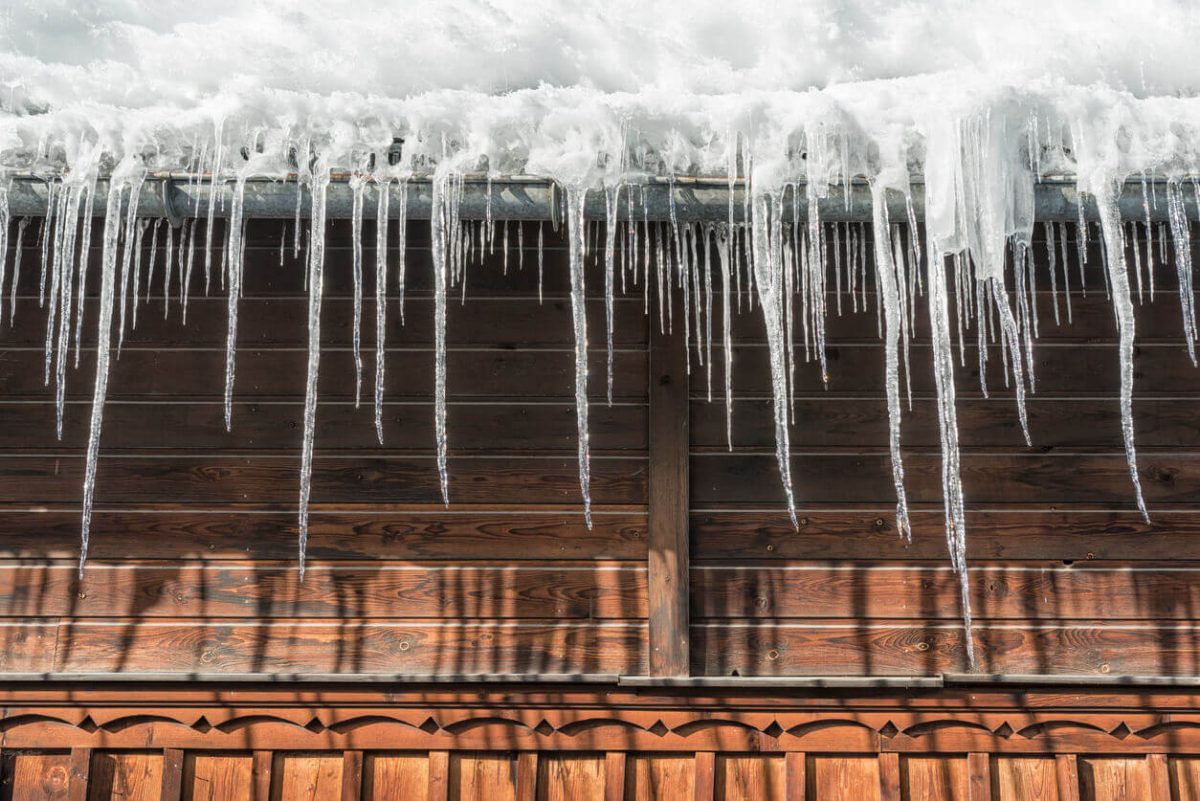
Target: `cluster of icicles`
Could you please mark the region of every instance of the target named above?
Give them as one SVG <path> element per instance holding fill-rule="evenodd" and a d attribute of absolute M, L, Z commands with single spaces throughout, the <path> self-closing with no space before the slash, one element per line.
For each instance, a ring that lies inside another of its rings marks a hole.
<path fill-rule="evenodd" d="M 691 358 L 706 374 L 712 400 L 714 325 L 719 320 L 727 436 L 732 447 L 731 318 L 746 303 L 760 308 L 768 344 L 778 465 L 787 507 L 796 520 L 789 445 L 797 360 L 816 360 L 826 381 L 825 332 L 828 298 L 857 312 L 868 308 L 868 280 L 873 281 L 878 330 L 885 345 L 886 396 L 899 532 L 911 538 L 900 439 L 904 398 L 911 405 L 909 346 L 920 302 L 928 304 L 941 439 L 946 536 L 953 567 L 960 577 L 968 656 L 974 663 L 965 557 L 966 529 L 955 406 L 953 341 L 965 366 L 967 331 L 976 339 L 983 393 L 989 341 L 999 343 L 1006 384 L 1014 388 L 1018 417 L 1028 443 L 1025 396 L 1034 389 L 1033 341 L 1038 335 L 1037 280 L 1028 239 L 1008 241 L 1011 270 L 981 277 L 972 258 L 921 242 L 911 199 L 906 220 L 889 219 L 886 189 L 873 187 L 871 224 L 823 222 L 801 183 L 786 185 L 782 191 L 745 193 L 745 208 L 735 209 L 731 191 L 728 223 L 695 223 L 676 220 L 652 221 L 645 216 L 644 186 L 626 184 L 604 189 L 605 223 L 584 220 L 586 189 L 567 187 L 560 195 L 569 238 L 570 295 L 575 346 L 579 476 L 586 519 L 590 527 L 587 332 L 584 277 L 587 258 L 603 259 L 608 354 L 607 395 L 612 402 L 613 296 L 639 283 L 647 314 L 656 306 L 661 327 L 685 326 Z M 231 428 L 238 313 L 244 268 L 244 178 L 234 182 L 223 245 L 214 265 L 213 234 L 220 181 L 212 181 L 207 220 L 191 218 L 178 227 L 135 215 L 146 173 L 130 170 L 109 180 L 103 228 L 95 384 L 84 480 L 80 571 L 86 560 L 110 361 L 156 281 L 168 303 L 177 296 L 185 325 L 193 272 L 202 269 L 205 294 L 218 282 L 229 298 L 224 409 L 226 429 Z M 1113 199 L 1098 197 L 1102 265 L 1120 336 L 1120 412 L 1130 473 L 1138 508 L 1147 514 L 1137 475 L 1131 409 L 1133 336 L 1131 267 L 1139 299 L 1155 296 L 1154 261 L 1175 262 L 1187 350 L 1195 364 L 1195 313 L 1183 182 L 1168 181 L 1165 188 L 1169 223 L 1151 220 L 1155 185 L 1144 183 L 1145 221 L 1121 221 Z M 57 395 L 57 435 L 62 436 L 67 362 L 78 363 L 97 185 L 94 179 L 51 183 L 45 217 L 35 229 L 41 245 L 39 296 L 47 312 L 44 379 Z M 459 215 L 464 183 L 462 176 L 434 175 L 431 225 L 435 308 L 435 442 L 443 502 L 449 503 L 445 314 L 450 290 L 465 283 L 467 265 L 501 247 L 507 271 L 510 248 L 524 261 L 523 228 L 497 219 L 465 220 Z M 362 390 L 363 222 L 367 185 L 376 183 L 374 421 L 382 445 L 387 292 L 394 287 L 403 315 L 407 182 L 361 174 L 350 178 L 353 200 L 353 347 L 357 402 Z M 316 416 L 329 171 L 315 171 L 302 182 L 311 199 L 310 235 L 305 239 L 309 340 L 299 496 L 299 571 L 304 571 Z M 1078 284 L 1082 286 L 1088 238 L 1096 233 L 1081 213 L 1073 243 L 1064 223 L 1044 223 L 1055 323 L 1072 316 L 1068 249 L 1077 248 Z M 10 326 L 31 218 L 10 219 L 7 184 L 0 184 L 0 285 L 11 286 Z M 293 240 L 279 245 L 301 254 L 300 192 Z M 539 227 L 536 256 L 540 297 L 543 235 Z M 16 236 L 15 263 L 7 264 L 10 238 Z"/>

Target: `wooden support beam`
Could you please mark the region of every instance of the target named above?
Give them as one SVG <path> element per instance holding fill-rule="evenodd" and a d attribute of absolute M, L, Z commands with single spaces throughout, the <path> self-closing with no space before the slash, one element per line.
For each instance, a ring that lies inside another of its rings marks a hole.
<path fill-rule="evenodd" d="M 520 752 L 517 757 L 516 801 L 535 801 L 537 796 L 538 752 Z"/>
<path fill-rule="evenodd" d="M 785 756 L 785 801 L 806 801 L 806 771 L 807 761 L 805 752 L 788 752 Z"/>
<path fill-rule="evenodd" d="M 604 801 L 624 801 L 625 795 L 626 771 L 626 754 L 622 752 L 608 752 L 605 757 L 605 778 Z"/>
<path fill-rule="evenodd" d="M 648 543 L 649 673 L 654 676 L 685 676 L 690 674 L 689 590 L 688 585 L 689 541 L 688 529 L 689 483 L 688 479 L 689 415 L 687 365 L 686 322 L 677 313 L 673 328 L 661 330 L 658 314 L 647 315 L 650 321 L 649 396 L 649 476 Z"/>
<path fill-rule="evenodd" d="M 1056 762 L 1058 786 L 1058 795 L 1059 801 L 1080 801 L 1080 786 L 1077 759 L 1075 754 L 1061 754 L 1056 756 Z"/>
<path fill-rule="evenodd" d="M 67 801 L 87 801 L 89 786 L 92 749 L 88 748 L 72 748 L 70 754 L 69 779 Z"/>
<path fill-rule="evenodd" d="M 181 801 L 183 794 L 184 753 L 182 749 L 167 748 L 163 753 L 163 767 L 160 797 L 160 801 Z"/>
<path fill-rule="evenodd" d="M 270 751 L 254 751 L 252 761 L 252 784 L 254 801 L 270 801 L 271 794 L 274 753 Z"/>
<path fill-rule="evenodd" d="M 343 753 L 342 787 L 341 797 L 342 801 L 360 801 L 362 793 L 363 773 L 363 752 L 358 750 L 350 750 Z"/>
<path fill-rule="evenodd" d="M 450 786 L 449 751 L 431 751 L 428 755 L 428 786 L 427 801 L 445 801 L 449 800 Z"/>
<path fill-rule="evenodd" d="M 902 797 L 901 790 L 901 775 L 899 754 L 895 752 L 883 752 L 878 755 L 880 788 L 880 801 L 901 801 Z"/>
<path fill-rule="evenodd" d="M 708 751 L 706 752 L 696 752 L 695 759 L 694 791 L 693 795 L 694 801 L 714 801 L 715 787 L 715 752 Z"/>
<path fill-rule="evenodd" d="M 1150 801 L 1171 801 L 1172 797 L 1170 785 L 1170 778 L 1167 754 L 1153 753 L 1146 756 L 1149 775 L 1150 793 Z"/>
<path fill-rule="evenodd" d="M 991 785 L 991 758 L 989 753 L 970 753 L 967 760 L 968 774 L 968 801 L 991 801 L 992 796 Z"/>

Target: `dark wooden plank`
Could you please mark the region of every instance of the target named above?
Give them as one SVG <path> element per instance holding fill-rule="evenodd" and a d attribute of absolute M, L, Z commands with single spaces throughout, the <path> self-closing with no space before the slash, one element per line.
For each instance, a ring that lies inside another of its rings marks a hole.
<path fill-rule="evenodd" d="M 959 578 L 947 564 L 911 565 L 878 565 L 866 560 L 856 563 L 789 563 L 785 566 L 692 567 L 692 620 L 711 618 L 830 618 L 957 619 L 961 616 Z M 1200 564 L 1189 562 L 1142 567 L 1085 562 L 1068 566 L 1054 562 L 972 563 L 968 571 L 974 615 L 992 620 L 1013 619 L 1046 621 L 1090 619 L 1125 620 L 1193 620 L 1200 606 Z"/>
<path fill-rule="evenodd" d="M 894 507 L 885 503 L 873 510 L 809 511 L 801 507 L 798 517 L 799 529 L 792 526 L 785 511 L 725 511 L 710 509 L 691 513 L 691 540 L 694 559 L 727 562 L 731 560 L 850 559 L 885 560 L 938 559 L 948 558 L 943 535 L 944 513 L 940 510 L 910 512 L 915 536 L 909 544 L 895 530 Z M 1155 510 L 1149 524 L 1135 511 L 1054 511 L 1020 508 L 1007 511 L 993 510 L 968 512 L 968 559 L 973 560 L 1174 560 L 1190 551 L 1200 535 L 1200 512 Z"/>
<path fill-rule="evenodd" d="M 168 748 L 163 750 L 163 762 L 161 792 L 160 797 L 162 801 L 181 801 L 183 796 L 184 778 L 184 767 L 185 761 L 183 749 Z"/>
<path fill-rule="evenodd" d="M 1062 395 L 1113 396 L 1119 392 L 1118 347 L 1110 343 L 1064 342 L 1034 346 L 1034 360 L 1037 397 Z M 823 383 L 817 362 L 799 361 L 796 366 L 796 396 L 859 396 L 882 397 L 884 389 L 883 347 L 875 344 L 829 346 L 827 353 L 828 384 Z M 1200 372 L 1193 368 L 1181 340 L 1178 344 L 1138 344 L 1134 351 L 1135 397 L 1196 395 L 1200 390 Z M 770 397 L 771 391 L 767 350 L 765 346 L 734 344 L 734 394 L 744 397 Z M 916 343 L 910 346 L 911 383 L 914 395 L 930 397 L 935 392 L 931 347 Z M 955 381 L 959 398 L 980 397 L 980 389 L 977 348 L 969 344 L 965 351 L 966 368 L 956 366 Z M 1012 388 L 1005 389 L 1000 346 L 990 347 L 987 374 L 989 391 L 994 398 L 1012 397 Z M 692 370 L 690 384 L 694 397 L 707 397 L 707 373 L 702 370 Z M 721 372 L 714 370 L 714 399 L 721 396 Z M 714 365 L 724 365 L 724 356 L 719 347 L 713 346 Z"/>
<path fill-rule="evenodd" d="M 252 785 L 253 801 L 272 801 L 274 764 L 276 757 L 271 751 L 258 750 L 253 753 L 252 772 Z"/>
<path fill-rule="evenodd" d="M 495 347 L 450 349 L 447 356 L 447 392 L 450 401 L 508 398 L 573 400 L 574 357 L 571 348 L 518 349 Z M 127 348 L 111 364 L 108 398 L 113 401 L 162 398 L 177 402 L 189 399 L 223 399 L 226 355 L 223 348 L 194 349 L 173 340 L 139 349 Z M 237 353 L 234 397 L 238 402 L 303 398 L 307 354 L 303 348 L 280 349 L 240 348 Z M 433 399 L 434 355 L 432 349 L 400 349 L 387 352 L 385 396 L 387 400 Z M 53 400 L 53 390 L 43 385 L 43 352 L 42 348 L 0 350 L 0 399 Z M 324 350 L 319 380 L 319 398 L 326 400 L 353 400 L 355 391 L 353 358 L 350 348 Z M 621 350 L 614 354 L 614 399 L 625 401 L 646 399 L 647 354 L 641 350 Z M 80 370 L 68 373 L 66 393 L 70 399 L 90 401 L 94 380 L 94 352 L 84 352 Z M 588 354 L 591 375 L 606 375 L 606 350 L 593 348 Z M 365 391 L 372 386 L 375 355 L 373 349 L 363 349 Z M 598 407 L 606 396 L 605 381 L 592 381 L 589 396 Z M 373 388 L 365 396 L 373 399 Z"/>
<path fill-rule="evenodd" d="M 552 563 L 496 566 L 441 563 L 411 565 L 368 563 L 331 564 L 309 561 L 304 581 L 300 581 L 295 560 L 278 564 L 245 563 L 128 565 L 92 561 L 80 581 L 76 562 L 48 566 L 0 564 L 0 616 L 176 617 L 263 618 L 438 618 L 443 619 L 494 618 L 618 619 L 646 617 L 646 566 L 627 563 Z"/>
<path fill-rule="evenodd" d="M 216 402 L 190 403 L 114 402 L 106 406 L 102 439 L 106 453 L 129 451 L 168 453 L 233 450 L 296 451 L 300 445 L 303 416 L 303 403 L 235 403 L 233 431 L 225 431 L 223 406 Z M 525 403 L 459 403 L 448 406 L 447 419 L 453 433 L 456 454 L 485 451 L 575 451 L 577 439 L 576 411 L 572 401 Z M 425 403 L 388 403 L 383 411 L 384 446 L 379 443 L 374 425 L 373 402 L 368 395 L 358 410 L 351 401 L 318 404 L 317 451 L 346 452 L 360 450 L 370 457 L 411 451 L 431 452 L 435 445 L 431 424 L 434 407 Z M 90 403 L 70 403 L 66 408 L 62 441 L 54 436 L 56 411 L 52 402 L 4 404 L 6 424 L 0 431 L 0 450 L 19 453 L 50 449 L 62 453 L 80 453 L 87 447 Z M 595 405 L 589 419 L 591 441 L 596 452 L 646 450 L 647 409 L 641 404 Z"/>
<path fill-rule="evenodd" d="M 88 798 L 92 801 L 162 801 L 164 793 L 175 788 L 165 786 L 166 769 L 163 754 L 141 751 L 106 751 L 95 753 L 92 760 L 90 788 Z"/>
<path fill-rule="evenodd" d="M 1110 455 L 992 453 L 962 456 L 962 474 L 966 496 L 972 504 L 1020 504 L 1044 508 L 1073 504 L 1103 505 L 1108 508 L 1132 506 L 1134 496 L 1123 452 Z M 889 457 L 884 454 L 829 454 L 793 455 L 791 469 L 796 495 L 808 503 L 835 505 L 878 502 L 895 498 Z M 694 504 L 779 504 L 783 501 L 774 454 L 753 455 L 697 455 L 691 459 L 691 493 Z M 1146 501 L 1152 511 L 1156 505 L 1193 504 L 1200 498 L 1200 454 L 1161 454 L 1140 452 L 1138 466 Z M 941 504 L 941 458 L 936 454 L 914 453 L 905 455 L 905 477 L 910 504 Z"/>
<path fill-rule="evenodd" d="M 795 421 L 790 428 L 790 443 L 797 452 L 830 449 L 855 450 L 878 447 L 889 440 L 888 425 L 882 398 L 814 398 L 795 401 Z M 1123 449 L 1118 399 L 1114 398 L 1050 399 L 1031 397 L 1026 404 L 1032 440 L 1038 452 Z M 1026 450 L 1015 404 L 1006 398 L 982 399 L 962 398 L 955 403 L 962 451 L 1007 449 Z M 1137 443 L 1141 449 L 1200 450 L 1200 437 L 1194 424 L 1196 398 L 1160 399 L 1140 399 L 1134 406 Z M 734 448 L 773 449 L 776 440 L 770 400 L 741 400 L 734 403 Z M 935 400 L 915 399 L 910 412 L 906 406 L 902 427 L 902 442 L 905 449 L 940 449 L 940 433 Z M 700 401 L 691 402 L 693 451 L 727 450 L 725 404 Z"/>
<path fill-rule="evenodd" d="M 1173 801 L 1170 779 L 1170 773 L 1166 754 L 1156 753 L 1146 755 L 1147 768 L 1149 776 L 1150 801 Z"/>
<path fill-rule="evenodd" d="M 961 625 L 945 624 L 900 623 L 877 619 L 805 623 L 712 623 L 693 625 L 693 672 L 699 675 L 801 675 L 927 675 L 968 671 Z M 1081 677 L 1111 675 L 1188 675 L 1200 672 L 1200 649 L 1187 624 L 1162 624 L 1110 625 L 1103 623 L 995 624 L 976 618 L 974 630 L 978 669 L 987 673 L 1038 674 L 1069 674 Z"/>
<path fill-rule="evenodd" d="M 343 753 L 341 801 L 362 801 L 363 779 L 363 752 L 356 750 L 350 750 Z"/>
<path fill-rule="evenodd" d="M 525 507 L 444 508 L 439 501 L 435 506 L 403 507 L 380 503 L 344 511 L 311 510 L 308 552 L 313 561 L 329 559 L 476 560 L 501 559 L 599 559 L 644 560 L 646 555 L 646 514 L 594 507 L 592 529 L 587 529 L 579 506 L 541 510 Z M 166 508 L 123 511 L 97 511 L 92 518 L 91 556 L 94 560 L 195 559 L 250 559 L 294 561 L 296 553 L 296 515 L 289 511 L 261 512 L 218 506 L 207 509 Z M 78 554 L 80 517 L 78 511 L 16 511 L 0 509 L 0 557 L 76 558 Z"/>
<path fill-rule="evenodd" d="M 646 668 L 643 623 L 480 622 L 459 624 L 394 621 L 296 621 L 264 622 L 96 620 L 81 618 L 64 622 L 57 634 L 57 658 L 52 666 L 43 644 L 31 655 L 12 645 L 3 656 L 5 670 L 23 672 L 190 672 L 373 673 L 414 675 L 497 673 L 568 673 L 643 674 Z M 22 636 L 30 624 L 11 621 L 0 626 L 0 643 Z M 50 637 L 47 626 L 36 627 Z"/>
<path fill-rule="evenodd" d="M 88 748 L 72 748 L 70 755 L 69 782 L 67 796 L 67 801 L 89 801 L 89 787 L 91 775 L 92 749 Z"/>
<path fill-rule="evenodd" d="M 286 456 L 213 456 L 135 457 L 101 456 L 96 491 L 96 504 L 160 503 L 164 498 L 196 504 L 253 503 L 260 508 L 274 504 L 296 504 L 299 452 Z M 578 468 L 575 456 L 523 456 L 451 457 L 449 463 L 451 502 L 456 504 L 507 503 L 517 498 L 526 504 L 580 502 Z M 361 459 L 317 456 L 313 461 L 312 498 L 315 503 L 427 503 L 439 500 L 441 492 L 434 458 L 408 457 Z M 0 503 L 74 502 L 81 496 L 84 465 L 83 457 L 0 457 Z M 629 457 L 593 457 L 591 461 L 591 493 L 595 503 L 641 504 L 646 498 L 645 460 Z"/>
<path fill-rule="evenodd" d="M 650 410 L 648 498 L 649 502 L 648 539 L 649 553 L 649 646 L 651 674 L 661 676 L 683 676 L 689 671 L 688 588 L 689 429 L 686 374 L 688 354 L 683 325 L 664 332 L 653 320 L 650 327 L 650 367 L 649 376 Z"/>

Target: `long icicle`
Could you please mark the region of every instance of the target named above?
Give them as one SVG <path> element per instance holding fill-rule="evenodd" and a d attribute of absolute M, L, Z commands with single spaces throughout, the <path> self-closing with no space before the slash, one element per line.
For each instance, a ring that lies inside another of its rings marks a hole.
<path fill-rule="evenodd" d="M 588 381 L 586 299 L 584 275 L 584 255 L 586 240 L 584 221 L 585 189 L 568 187 L 566 191 L 568 217 L 570 292 L 575 350 L 575 380 L 574 384 L 577 419 L 579 480 L 583 500 L 585 520 L 588 528 L 592 528 L 590 485 L 590 459 L 587 386 Z"/>
<path fill-rule="evenodd" d="M 378 196 L 375 249 L 376 253 L 375 287 L 376 319 L 376 363 L 374 405 L 374 420 L 378 441 L 381 446 L 384 441 L 382 420 L 386 353 L 386 302 L 387 280 L 388 219 L 390 197 L 390 179 L 377 180 Z"/>
<path fill-rule="evenodd" d="M 299 578 L 304 578 L 309 527 L 309 507 L 317 405 L 317 396 L 320 355 L 320 319 L 323 289 L 325 246 L 326 193 L 329 182 L 329 169 L 322 165 L 321 169 L 315 171 L 311 179 L 312 191 L 310 244 L 308 270 L 309 275 L 308 322 L 308 353 L 299 499 Z"/>
<path fill-rule="evenodd" d="M 242 253 L 244 194 L 246 180 L 244 176 L 239 176 L 235 188 L 228 225 L 230 231 L 228 250 L 225 258 L 227 277 L 227 309 L 226 370 L 224 394 L 224 419 L 226 432 L 231 431 L 232 417 L 232 403 L 235 374 L 236 347 L 238 323 L 238 306 L 241 293 L 243 266 Z"/>
<path fill-rule="evenodd" d="M 431 244 L 434 282 L 435 388 L 435 432 L 438 470 L 442 496 L 444 505 L 449 506 L 448 485 L 448 443 L 446 399 L 446 341 L 448 246 L 447 235 L 448 195 L 450 176 L 437 174 L 432 181 L 431 194 Z"/>

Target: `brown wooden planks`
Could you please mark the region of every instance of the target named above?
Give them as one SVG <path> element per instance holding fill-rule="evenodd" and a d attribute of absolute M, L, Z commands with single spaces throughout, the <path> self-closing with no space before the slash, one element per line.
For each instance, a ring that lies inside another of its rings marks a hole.
<path fill-rule="evenodd" d="M 163 789 L 163 755 L 154 753 L 122 752 L 101 752 L 93 755 L 88 798 L 93 801 L 160 801 Z"/>
<path fill-rule="evenodd" d="M 5 753 L 3 761 L 4 798 L 8 801 L 66 801 L 71 786 L 71 754 L 65 753 Z"/>
<path fill-rule="evenodd" d="M 516 801 L 517 784 L 516 777 L 516 755 L 506 753 L 481 753 L 452 754 L 450 758 L 450 798 L 456 801 Z"/>
<path fill-rule="evenodd" d="M 295 563 L 227 562 L 211 565 L 176 563 L 129 565 L 91 561 L 81 580 L 76 562 L 48 566 L 0 564 L 0 616 L 168 617 L 271 618 L 493 618 L 622 619 L 646 617 L 646 567 L 635 563 L 591 562 L 494 564 L 369 562 L 332 564 L 309 561 L 304 581 L 300 581 Z"/>
<path fill-rule="evenodd" d="M 430 761 L 426 753 L 413 752 L 409 753 L 379 753 L 366 755 L 364 759 L 363 794 L 364 801 L 383 801 L 394 798 L 413 798 L 422 801 L 426 798 L 429 781 Z"/>
<path fill-rule="evenodd" d="M 1148 765 L 1144 758 L 1090 757 L 1078 758 L 1078 765 L 1081 784 L 1081 801 L 1132 801 L 1152 798 Z"/>
<path fill-rule="evenodd" d="M 9 671 L 122 672 L 186 672 L 387 673 L 423 675 L 477 673 L 574 673 L 637 674 L 645 670 L 644 623 L 605 623 L 513 622 L 433 623 L 414 621 L 284 621 L 206 622 L 198 620 L 126 620 L 98 621 L 85 618 L 63 623 L 57 634 L 57 655 L 53 668 L 45 658 L 44 632 L 36 643 L 17 642 L 16 636 L 28 634 L 21 622 L 0 626 L 0 641 L 23 646 L 3 654 Z"/>
<path fill-rule="evenodd" d="M 540 754 L 538 760 L 537 801 L 605 801 L 605 756 L 601 754 Z"/>
<path fill-rule="evenodd" d="M 851 798 L 866 801 L 877 801 L 881 800 L 879 760 L 874 757 L 836 756 L 810 756 L 806 772 L 808 785 L 808 801 L 840 801 Z"/>
<path fill-rule="evenodd" d="M 780 755 L 719 755 L 716 760 L 715 801 L 789 801 L 786 796 L 785 756 Z"/>
<path fill-rule="evenodd" d="M 184 780 L 184 797 L 186 801 L 228 801 L 253 798 L 253 759 L 250 754 L 206 753 L 188 753 L 185 757 Z"/>
<path fill-rule="evenodd" d="M 901 762 L 904 797 L 910 801 L 976 801 L 969 796 L 967 761 L 964 757 L 949 756 L 923 757 L 907 757 Z"/>
<path fill-rule="evenodd" d="M 890 564 L 816 562 L 775 566 L 695 567 L 691 570 L 693 618 L 883 618 L 923 620 L 958 619 L 961 614 L 959 578 L 947 564 Z M 976 562 L 968 570 L 974 616 L 981 618 L 1054 621 L 1099 619 L 1114 620 L 1191 620 L 1200 607 L 1200 565 L 1166 563 L 1144 567 L 1088 561 L 1064 566 L 1062 562 Z"/>
<path fill-rule="evenodd" d="M 646 523 L 644 511 L 595 507 L 592 528 L 588 528 L 578 507 L 568 505 L 545 509 L 505 506 L 473 508 L 456 505 L 449 510 L 438 505 L 358 505 L 335 511 L 316 507 L 311 510 L 308 553 L 313 559 L 368 560 L 381 564 L 389 560 L 613 559 L 645 561 Z M 294 512 L 247 510 L 234 507 L 185 508 L 156 504 L 139 510 L 95 511 L 92 520 L 91 558 L 126 563 L 138 560 L 274 560 L 292 563 L 296 555 L 296 516 Z M 77 559 L 80 515 L 77 509 L 58 511 L 0 510 L 0 556 Z"/>
<path fill-rule="evenodd" d="M 1000 756 L 993 761 L 992 772 L 995 801 L 1057 801 L 1059 796 L 1055 761 L 1053 757 L 1014 757 Z"/>
<path fill-rule="evenodd" d="M 277 759 L 270 801 L 341 801 L 343 760 L 341 755 L 311 754 L 286 754 Z"/>
<path fill-rule="evenodd" d="M 692 756 L 654 755 L 630 755 L 627 761 L 625 801 L 658 801 L 662 799 L 692 799 L 694 791 L 694 760 Z"/>

